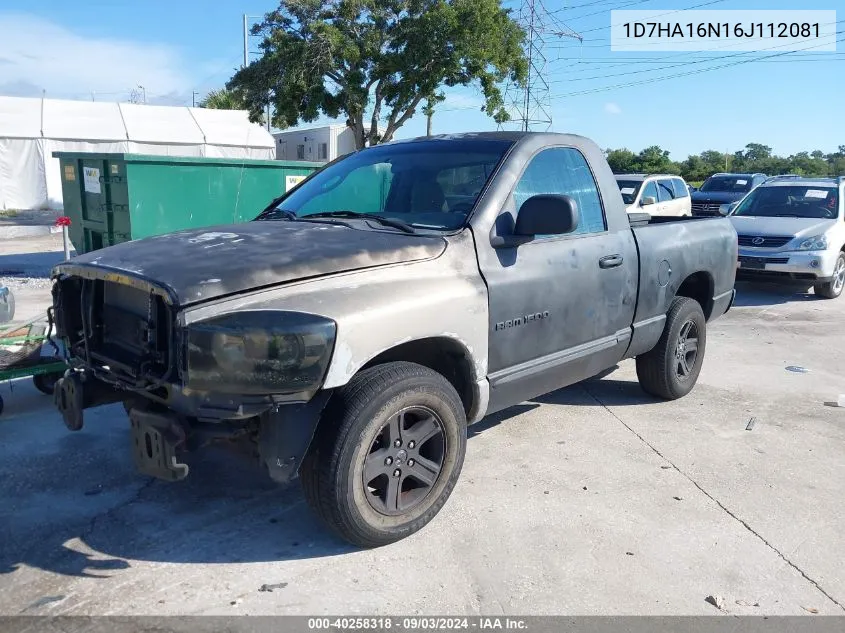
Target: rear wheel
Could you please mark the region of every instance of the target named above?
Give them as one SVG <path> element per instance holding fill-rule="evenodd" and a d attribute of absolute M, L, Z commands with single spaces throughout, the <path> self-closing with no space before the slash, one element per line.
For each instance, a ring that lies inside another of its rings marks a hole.
<path fill-rule="evenodd" d="M 840 252 L 835 263 L 833 275 L 831 281 L 824 283 L 814 285 L 814 291 L 816 295 L 826 298 L 831 299 L 839 297 L 845 287 L 845 253 Z"/>
<path fill-rule="evenodd" d="M 706 341 L 706 320 L 700 304 L 695 300 L 684 297 L 676 297 L 671 305 L 663 332 L 658 342 L 652 350 L 636 358 L 637 375 L 641 386 L 648 393 L 666 399 L 676 399 L 684 396 L 692 390 L 698 378 L 703 361 Z"/>
<path fill-rule="evenodd" d="M 360 547 L 376 547 L 400 540 L 423 528 L 440 510 L 452 492 L 462 468 L 466 443 L 466 419 L 461 401 L 453 386 L 441 375 L 427 368 L 408 362 L 395 362 L 374 367 L 360 373 L 335 395 L 327 408 L 301 469 L 302 484 L 307 501 L 324 522 L 346 540 Z"/>

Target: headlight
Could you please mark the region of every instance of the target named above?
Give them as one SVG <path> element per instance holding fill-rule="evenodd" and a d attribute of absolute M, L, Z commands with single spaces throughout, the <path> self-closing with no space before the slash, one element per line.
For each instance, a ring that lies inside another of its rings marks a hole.
<path fill-rule="evenodd" d="M 801 242 L 798 247 L 799 250 L 825 250 L 828 246 L 828 242 L 825 235 L 820 235 L 815 237 L 807 238 Z"/>
<path fill-rule="evenodd" d="M 186 385 L 191 389 L 243 394 L 280 394 L 316 391 L 324 378 L 334 345 L 336 328 L 334 321 L 308 314 L 278 311 L 245 311 L 229 314 L 192 324 L 187 329 L 187 368 Z"/>

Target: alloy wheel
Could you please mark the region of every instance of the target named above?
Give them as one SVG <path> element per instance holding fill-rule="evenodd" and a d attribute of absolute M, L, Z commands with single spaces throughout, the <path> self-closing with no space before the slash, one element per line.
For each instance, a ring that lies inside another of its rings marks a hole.
<path fill-rule="evenodd" d="M 408 407 L 391 416 L 376 434 L 364 462 L 362 477 L 367 499 L 373 509 L 382 514 L 392 516 L 406 513 L 424 500 L 434 487 L 440 475 L 446 451 L 446 439 L 444 426 L 438 415 L 426 407 Z"/>

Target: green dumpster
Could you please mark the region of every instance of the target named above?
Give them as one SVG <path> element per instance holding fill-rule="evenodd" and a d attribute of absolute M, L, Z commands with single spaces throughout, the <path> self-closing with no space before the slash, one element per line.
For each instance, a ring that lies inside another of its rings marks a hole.
<path fill-rule="evenodd" d="M 77 253 L 81 254 L 126 241 L 185 229 L 248 221 L 252 219 L 274 199 L 324 164 L 314 162 L 188 157 L 174 157 L 118 153 L 112 154 L 69 152 L 56 152 L 52 155 L 60 160 L 64 211 L 71 220 L 70 237 Z"/>

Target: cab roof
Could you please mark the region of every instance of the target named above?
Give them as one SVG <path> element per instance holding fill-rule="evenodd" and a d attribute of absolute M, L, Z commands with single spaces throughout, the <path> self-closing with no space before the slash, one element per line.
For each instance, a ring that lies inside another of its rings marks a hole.
<path fill-rule="evenodd" d="M 675 178 L 682 179 L 682 177 L 678 175 L 670 174 L 636 174 L 615 174 L 615 177 L 618 181 L 619 179 L 632 180 L 638 180 L 643 181 L 649 178 Z"/>

